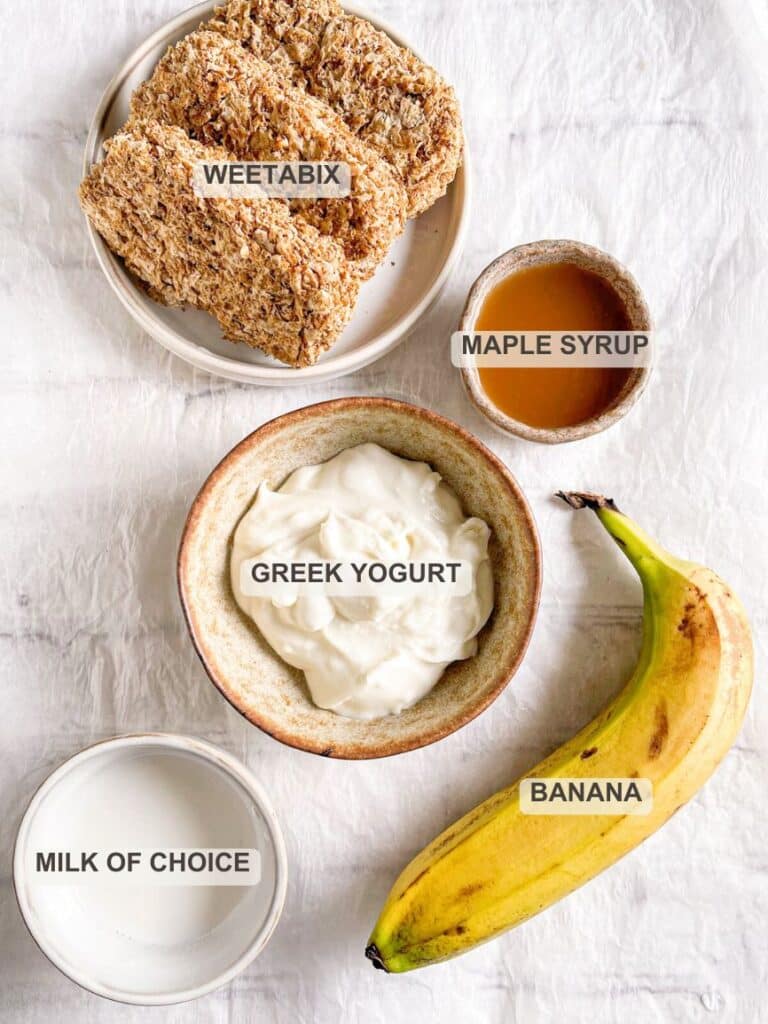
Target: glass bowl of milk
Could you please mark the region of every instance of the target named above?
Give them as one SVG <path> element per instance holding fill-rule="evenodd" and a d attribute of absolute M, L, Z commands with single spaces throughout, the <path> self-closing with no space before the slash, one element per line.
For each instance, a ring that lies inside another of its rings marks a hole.
<path fill-rule="evenodd" d="M 230 981 L 262 951 L 279 920 L 286 893 L 286 854 L 280 826 L 263 790 L 244 766 L 226 752 L 197 739 L 166 734 L 143 734 L 114 738 L 81 751 L 54 771 L 35 794 L 19 827 L 14 856 L 14 884 L 22 917 L 44 955 L 69 978 L 93 993 L 130 1004 L 159 1005 L 194 999 Z"/>

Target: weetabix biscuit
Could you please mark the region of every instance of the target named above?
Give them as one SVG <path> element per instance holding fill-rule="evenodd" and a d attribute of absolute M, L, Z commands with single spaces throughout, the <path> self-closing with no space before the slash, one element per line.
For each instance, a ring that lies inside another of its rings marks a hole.
<path fill-rule="evenodd" d="M 310 365 L 333 343 L 351 316 L 359 287 L 335 241 L 320 234 L 314 226 L 292 215 L 285 202 L 268 199 L 206 199 L 196 196 L 191 182 L 195 162 L 228 160 L 228 151 L 191 140 L 180 128 L 150 121 L 134 123 L 105 142 L 105 157 L 93 167 L 79 188 L 82 208 L 109 247 L 125 261 L 126 267 L 146 284 L 152 297 L 168 305 L 190 304 L 216 316 L 227 338 L 247 344 L 297 368 Z"/>
<path fill-rule="evenodd" d="M 382 155 L 400 176 L 408 192 L 408 217 L 416 217 L 445 193 L 461 162 L 463 136 L 459 109 L 454 91 L 432 68 L 360 17 L 344 14 L 339 5 L 326 0 L 231 0 L 217 10 L 205 27 L 220 32 L 279 69 L 284 76 L 330 106 L 342 118 L 351 131 Z"/>
<path fill-rule="evenodd" d="M 213 18 L 203 24 L 203 28 L 217 31 L 238 42 L 256 56 L 268 62 L 280 70 L 286 80 L 306 89 L 305 69 L 316 63 L 321 38 L 330 20 L 343 14 L 342 6 L 335 0 L 231 0 L 215 9 Z"/>
<path fill-rule="evenodd" d="M 351 170 L 351 195 L 347 198 L 290 200 L 291 210 L 340 243 L 348 259 L 354 261 L 354 271 L 362 278 L 370 277 L 404 227 L 407 201 L 402 182 L 387 162 L 372 148 L 356 137 L 327 105 L 301 91 L 283 84 L 279 71 L 218 33 L 198 30 L 168 50 L 149 79 L 134 94 L 131 105 L 132 117 L 142 120 L 155 120 L 176 125 L 204 144 L 222 146 L 239 160 L 345 162 Z"/>

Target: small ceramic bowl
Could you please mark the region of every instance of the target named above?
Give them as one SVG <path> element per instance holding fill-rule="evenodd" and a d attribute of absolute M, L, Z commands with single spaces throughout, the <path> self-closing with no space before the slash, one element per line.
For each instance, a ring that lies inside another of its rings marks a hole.
<path fill-rule="evenodd" d="M 281 830 L 266 794 L 245 766 L 223 750 L 192 737 L 157 733 L 121 736 L 101 742 L 74 755 L 48 776 L 31 800 L 18 831 L 14 855 L 14 886 L 21 914 L 35 942 L 51 962 L 73 981 L 97 995 L 135 1005 L 165 1005 L 197 998 L 230 981 L 263 950 L 280 918 L 286 894 L 286 854 Z M 174 882 L 168 874 L 133 879 L 124 871 L 110 875 L 109 859 L 129 851 L 215 849 L 258 849 L 260 861 L 259 879 L 246 885 Z M 76 866 L 83 851 L 98 858 L 95 874 L 82 868 L 69 875 L 42 873 L 38 857 L 51 850 L 67 851 Z"/>
<path fill-rule="evenodd" d="M 248 720 L 285 744 L 327 756 L 356 759 L 382 757 L 421 747 L 447 736 L 474 718 L 500 694 L 518 668 L 531 634 L 539 600 L 541 563 L 538 535 L 528 504 L 510 471 L 487 449 L 463 428 L 428 410 L 386 398 L 353 397 L 321 403 L 289 413 L 262 426 L 232 450 L 209 477 L 190 509 L 179 550 L 178 581 L 182 605 L 194 645 L 213 684 Z M 493 530 L 490 551 L 495 586 L 495 608 L 480 636 L 477 655 L 449 666 L 437 686 L 415 706 L 401 713 L 369 721 L 354 720 L 314 706 L 302 673 L 282 662 L 239 608 L 231 591 L 229 563 L 233 530 L 254 499 L 258 483 L 266 479 L 276 488 L 296 469 L 329 460 L 345 448 L 374 441 L 402 457 L 429 463 L 456 493 L 466 514 L 483 518 Z"/>
<path fill-rule="evenodd" d="M 471 287 L 458 327 L 461 332 L 472 332 L 484 300 L 495 285 L 514 272 L 538 265 L 554 263 L 570 263 L 601 276 L 619 296 L 627 313 L 630 330 L 645 332 L 651 330 L 650 314 L 638 283 L 626 268 L 608 254 L 595 247 L 571 240 L 545 240 L 518 246 L 503 254 L 486 267 Z M 630 373 L 624 386 L 611 405 L 595 416 L 576 425 L 551 429 L 531 426 L 507 415 L 490 400 L 482 386 L 477 366 L 461 368 L 462 379 L 468 396 L 477 409 L 501 432 L 518 436 L 528 440 L 551 444 L 573 441 L 601 432 L 621 419 L 637 401 L 647 384 L 651 367 L 636 367 Z"/>

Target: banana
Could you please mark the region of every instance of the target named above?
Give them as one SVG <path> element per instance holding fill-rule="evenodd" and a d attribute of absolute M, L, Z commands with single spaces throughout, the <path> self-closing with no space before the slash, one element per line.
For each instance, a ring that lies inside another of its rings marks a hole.
<path fill-rule="evenodd" d="M 375 966 L 390 972 L 408 971 L 456 956 L 527 920 L 599 874 L 663 825 L 708 779 L 735 740 L 748 704 L 753 678 L 752 640 L 745 612 L 729 586 L 708 569 L 670 556 L 609 500 L 595 495 L 559 492 L 572 508 L 590 507 L 636 569 L 644 585 L 643 643 L 636 669 L 621 693 L 595 720 L 525 776 L 545 778 L 645 778 L 653 783 L 653 810 L 647 815 L 531 815 L 520 812 L 519 781 L 485 801 L 441 834 L 406 867 L 394 885 L 372 933 L 365 953 Z"/>

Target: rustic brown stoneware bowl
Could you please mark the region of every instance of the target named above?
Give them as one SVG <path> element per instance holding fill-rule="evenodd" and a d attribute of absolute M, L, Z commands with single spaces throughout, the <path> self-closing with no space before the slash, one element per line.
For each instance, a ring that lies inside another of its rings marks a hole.
<path fill-rule="evenodd" d="M 178 582 L 182 605 L 194 645 L 211 680 L 232 705 L 250 721 L 283 743 L 315 753 L 341 758 L 375 758 L 411 750 L 439 740 L 472 720 L 501 693 L 519 666 L 531 634 L 539 601 L 541 564 L 538 535 L 528 504 L 511 473 L 489 450 L 463 428 L 428 410 L 386 398 L 355 397 L 320 403 L 286 414 L 256 430 L 229 453 L 211 474 L 192 505 L 182 537 L 178 561 Z M 493 530 L 490 548 L 495 590 L 495 610 L 480 635 L 477 656 L 449 667 L 435 689 L 410 710 L 371 721 L 352 720 L 314 706 L 302 673 L 281 661 L 236 604 L 230 585 L 229 560 L 234 529 L 254 498 L 258 483 L 266 478 L 274 488 L 297 468 L 326 461 L 344 449 L 366 442 L 375 442 L 403 457 L 428 462 L 457 494 L 466 514 L 482 517 Z"/>
<path fill-rule="evenodd" d="M 571 240 L 545 240 L 518 246 L 501 255 L 484 270 L 471 287 L 458 327 L 461 332 L 472 332 L 483 303 L 494 286 L 514 272 L 537 265 L 567 262 L 591 271 L 604 279 L 618 295 L 626 311 L 630 330 L 645 332 L 651 330 L 651 320 L 648 308 L 638 283 L 626 268 L 611 256 L 598 248 Z M 573 441 L 595 434 L 611 426 L 625 415 L 641 395 L 648 381 L 650 366 L 632 369 L 624 386 L 611 404 L 597 415 L 576 425 L 551 429 L 531 426 L 507 415 L 490 400 L 482 386 L 477 367 L 461 368 L 462 379 L 469 398 L 479 411 L 500 431 L 534 441 L 552 444 Z M 507 329 L 524 326 L 510 324 Z"/>

